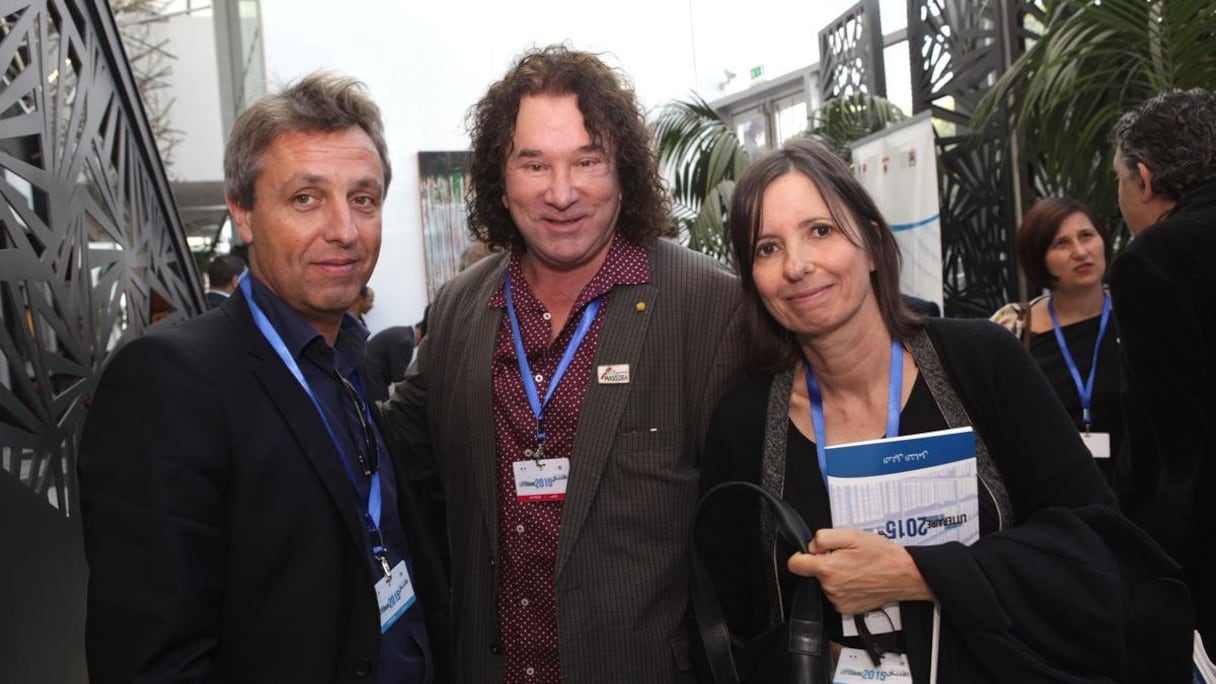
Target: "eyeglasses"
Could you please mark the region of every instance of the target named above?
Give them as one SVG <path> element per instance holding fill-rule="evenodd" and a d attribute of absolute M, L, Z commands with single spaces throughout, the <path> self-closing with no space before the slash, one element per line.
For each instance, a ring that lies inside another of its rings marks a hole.
<path fill-rule="evenodd" d="M 378 450 L 377 443 L 368 418 L 369 414 L 367 406 L 354 386 L 344 377 L 339 373 L 335 373 L 357 417 L 362 438 L 361 442 L 355 435 L 350 434 L 351 441 L 355 444 L 356 456 L 365 476 L 369 477 L 378 469 Z M 350 424 L 348 419 L 345 423 L 350 433 Z"/>
<path fill-rule="evenodd" d="M 861 614 L 854 614 L 853 618 L 855 626 L 864 649 L 869 655 L 875 667 L 879 667 L 884 653 L 900 653 L 898 643 L 898 634 L 895 630 L 893 622 L 884 610 L 880 609 Z M 881 615 L 889 627 L 888 631 L 872 634 L 868 624 L 868 620 Z"/>

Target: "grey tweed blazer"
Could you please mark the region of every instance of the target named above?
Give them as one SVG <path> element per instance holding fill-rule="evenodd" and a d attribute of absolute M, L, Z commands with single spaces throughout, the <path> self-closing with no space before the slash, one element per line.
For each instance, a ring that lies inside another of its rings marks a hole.
<path fill-rule="evenodd" d="M 629 384 L 600 384 L 590 377 L 577 432 L 557 551 L 555 585 L 561 666 L 565 682 L 678 682 L 693 681 L 684 622 L 688 601 L 687 538 L 698 495 L 699 453 L 713 408 L 722 392 L 741 376 L 740 288 L 734 275 L 708 257 L 662 240 L 647 247 L 651 283 L 616 287 L 608 298 L 593 366 L 629 364 Z M 445 286 L 431 306 L 429 327 L 416 359 L 383 411 L 404 469 L 418 479 L 436 471 L 443 483 L 451 557 L 457 682 L 502 682 L 504 658 L 499 647 L 496 605 L 497 505 L 490 363 L 503 313 L 486 305 L 506 274 L 507 254 L 484 259 Z"/>

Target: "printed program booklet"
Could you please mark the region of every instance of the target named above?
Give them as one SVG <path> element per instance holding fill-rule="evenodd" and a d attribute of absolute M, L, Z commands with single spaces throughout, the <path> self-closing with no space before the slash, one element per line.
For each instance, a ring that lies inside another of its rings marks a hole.
<path fill-rule="evenodd" d="M 880 534 L 903 546 L 933 545 L 954 541 L 969 545 L 979 538 L 978 487 L 974 430 L 965 427 L 826 447 L 827 479 L 833 524 L 836 528 L 851 527 Z M 883 608 L 889 619 L 867 625 L 874 632 L 901 630 L 897 603 Z M 844 615 L 845 636 L 857 635 L 852 615 Z"/>

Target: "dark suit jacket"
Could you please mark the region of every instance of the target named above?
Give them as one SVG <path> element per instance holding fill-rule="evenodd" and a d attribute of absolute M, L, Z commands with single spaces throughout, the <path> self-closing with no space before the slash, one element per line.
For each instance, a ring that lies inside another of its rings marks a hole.
<path fill-rule="evenodd" d="M 565 682 L 672 682 L 693 680 L 684 620 L 688 604 L 687 539 L 698 492 L 699 452 L 717 396 L 738 376 L 742 362 L 739 284 L 725 268 L 699 253 L 658 240 L 648 249 L 651 283 L 614 287 L 607 301 L 593 366 L 629 364 L 629 384 L 600 384 L 590 376 L 577 430 L 557 550 L 555 588 L 562 674 Z M 429 329 L 418 349 L 418 357 L 386 406 L 385 423 L 395 434 L 435 460 L 446 489 L 452 558 L 458 681 L 479 684 L 502 681 L 503 673 L 496 605 L 498 542 L 498 499 L 495 482 L 495 443 L 490 364 L 504 310 L 486 305 L 501 285 L 510 256 L 502 253 L 478 262 L 446 285 L 432 304 Z"/>
<path fill-rule="evenodd" d="M 82 520 L 90 569 L 86 647 L 92 684 L 139 681 L 310 682 L 356 682 L 372 676 L 379 650 L 379 620 L 362 511 L 332 442 L 311 401 L 253 323 L 247 301 L 238 293 L 219 309 L 135 339 L 115 354 L 104 372 L 85 425 L 79 459 Z M 426 616 L 438 668 L 446 668 L 447 599 L 445 582 L 428 538 L 415 527 L 414 503 L 407 487 L 400 486 L 400 513 L 413 555 L 416 591 Z"/>
<path fill-rule="evenodd" d="M 395 326 L 384 329 L 367 340 L 362 376 L 368 397 L 375 401 L 386 401 L 389 396 L 389 387 L 403 378 L 414 353 L 414 331 L 412 326 Z"/>
<path fill-rule="evenodd" d="M 907 308 L 915 313 L 928 317 L 936 318 L 941 316 L 941 309 L 935 301 L 922 299 L 911 295 L 901 295 L 903 302 Z"/>
<path fill-rule="evenodd" d="M 1167 216 L 1135 238 L 1114 262 L 1111 273 L 1112 304 L 1120 335 L 1125 387 L 1123 391 L 1126 437 L 1116 476 L 1116 488 L 1126 515 L 1150 533 L 1183 565 L 1188 577 L 1199 626 L 1210 654 L 1216 644 L 1216 544 L 1212 544 L 1216 521 L 1216 439 L 1216 267 L 1216 181 L 1188 191 Z"/>
<path fill-rule="evenodd" d="M 221 293 L 209 290 L 204 294 L 209 308 L 216 308 L 223 305 L 230 297 L 226 296 Z"/>

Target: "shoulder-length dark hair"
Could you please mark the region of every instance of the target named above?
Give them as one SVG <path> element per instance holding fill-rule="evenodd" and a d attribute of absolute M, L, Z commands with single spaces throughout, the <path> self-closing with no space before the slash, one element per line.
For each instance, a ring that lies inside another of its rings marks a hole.
<path fill-rule="evenodd" d="M 760 229 L 763 193 L 774 180 L 789 173 L 800 173 L 812 181 L 824 198 L 833 219 L 850 241 L 862 248 L 873 260 L 875 267 L 870 279 L 881 315 L 890 336 L 908 342 L 924 323 L 924 319 L 908 310 L 902 301 L 899 286 L 901 255 L 892 231 L 871 198 L 840 157 L 819 141 L 809 138 L 789 140 L 782 148 L 756 159 L 742 173 L 735 186 L 729 218 L 733 257 L 750 316 L 745 328 L 751 342 L 748 346 L 751 365 L 760 371 L 777 372 L 793 367 L 801 353 L 792 333 L 779 324 L 766 309 L 755 287 L 753 276 L 754 245 Z"/>
<path fill-rule="evenodd" d="M 524 53 L 502 80 L 492 85 L 484 97 L 468 111 L 467 123 L 472 138 L 471 179 L 468 195 L 470 232 L 475 239 L 500 248 L 523 248 L 523 239 L 502 201 L 505 191 L 505 162 L 510 155 L 520 103 L 524 95 L 575 95 L 592 143 L 611 153 L 623 197 L 616 229 L 633 244 L 641 245 L 660 234 L 670 220 L 668 200 L 651 145 L 651 135 L 631 85 L 623 75 L 603 63 L 597 56 L 558 45 Z"/>
<path fill-rule="evenodd" d="M 1111 260 L 1112 248 L 1109 231 L 1105 225 L 1089 207 L 1078 201 L 1067 197 L 1040 199 L 1026 212 L 1016 234 L 1014 243 L 1015 253 L 1029 284 L 1036 289 L 1054 289 L 1056 279 L 1046 267 L 1046 255 L 1062 223 L 1075 213 L 1081 213 L 1089 220 L 1104 243 L 1105 260 L 1108 268 Z"/>

